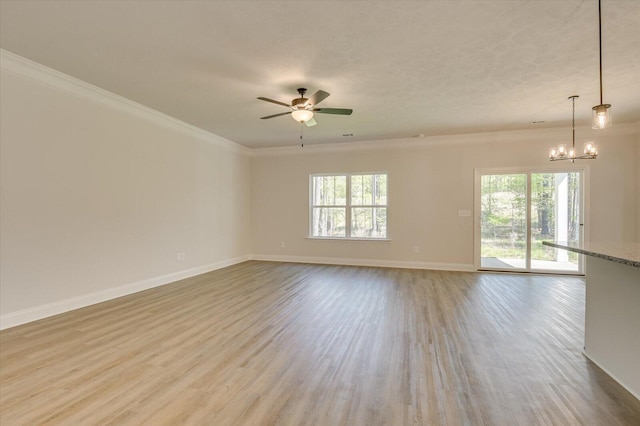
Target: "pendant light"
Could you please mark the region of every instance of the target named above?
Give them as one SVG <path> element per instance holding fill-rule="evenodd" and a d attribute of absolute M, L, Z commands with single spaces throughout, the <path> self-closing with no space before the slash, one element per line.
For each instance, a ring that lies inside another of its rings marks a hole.
<path fill-rule="evenodd" d="M 593 123 L 592 127 L 595 129 L 602 129 L 611 127 L 612 121 L 610 110 L 611 104 L 603 104 L 603 94 L 602 71 L 602 46 L 601 13 L 601 0 L 598 0 L 599 44 L 599 64 L 600 86 L 600 104 L 593 107 Z"/>
<path fill-rule="evenodd" d="M 578 95 L 574 95 L 567 98 L 572 100 L 572 143 L 571 147 L 568 151 L 566 145 L 562 144 L 557 147 L 550 150 L 549 157 L 550 161 L 570 160 L 573 163 L 577 159 L 596 159 L 598 154 L 596 145 L 592 142 L 587 142 L 584 148 L 583 155 L 576 155 L 575 144 L 575 99 L 579 97 Z"/>

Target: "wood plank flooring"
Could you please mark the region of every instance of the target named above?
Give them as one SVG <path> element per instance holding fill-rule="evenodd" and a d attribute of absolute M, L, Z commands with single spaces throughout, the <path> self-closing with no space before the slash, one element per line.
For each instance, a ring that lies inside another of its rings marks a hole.
<path fill-rule="evenodd" d="M 1 426 L 49 424 L 88 425 L 155 425 L 174 424 L 219 425 L 640 425 L 640 403 L 582 355 L 584 312 L 584 282 L 581 278 L 274 263 L 252 261 L 1 332 L 0 337 L 0 422 Z"/>

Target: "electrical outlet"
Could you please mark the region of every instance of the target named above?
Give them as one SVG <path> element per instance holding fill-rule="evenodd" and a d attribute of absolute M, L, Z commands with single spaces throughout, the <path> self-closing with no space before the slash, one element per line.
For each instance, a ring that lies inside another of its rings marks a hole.
<path fill-rule="evenodd" d="M 286 247 L 286 243 L 285 242 L 281 242 L 280 245 L 281 248 L 285 248 Z"/>
<path fill-rule="evenodd" d="M 185 261 L 186 259 L 186 254 L 184 253 L 177 253 L 176 258 L 177 261 L 180 262 Z"/>
<path fill-rule="evenodd" d="M 415 254 L 416 253 L 419 253 L 420 251 L 420 247 L 418 246 L 414 246 L 413 250 Z"/>

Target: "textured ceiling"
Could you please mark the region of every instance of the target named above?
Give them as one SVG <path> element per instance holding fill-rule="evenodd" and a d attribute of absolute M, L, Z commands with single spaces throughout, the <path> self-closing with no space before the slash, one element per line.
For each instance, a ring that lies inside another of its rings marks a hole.
<path fill-rule="evenodd" d="M 586 123 L 598 98 L 598 36 L 596 0 L 376 1 L 24 1 L 0 0 L 0 47 L 155 109 L 249 147 L 297 145 L 301 127 L 287 116 L 262 121 L 258 117 L 287 111 L 284 107 L 256 100 L 259 95 L 287 102 L 296 97 L 296 88 L 322 89 L 332 93 L 320 106 L 331 108 L 354 108 L 352 116 L 317 115 L 318 126 L 304 129 L 305 143 L 326 143 L 503 130 L 566 126 L 570 123 L 571 105 L 567 97 L 574 94 L 581 95 L 576 104 L 577 121 Z M 639 121 L 640 117 L 640 0 L 603 0 L 604 102 L 613 104 L 614 123 Z"/>

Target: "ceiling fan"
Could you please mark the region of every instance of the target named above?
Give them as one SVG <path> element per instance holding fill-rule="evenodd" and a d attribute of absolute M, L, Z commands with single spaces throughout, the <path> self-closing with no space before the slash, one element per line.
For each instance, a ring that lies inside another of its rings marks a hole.
<path fill-rule="evenodd" d="M 297 88 L 300 98 L 296 98 L 291 101 L 291 105 L 278 101 L 263 97 L 258 97 L 257 99 L 281 105 L 291 109 L 292 111 L 261 117 L 261 119 L 268 119 L 280 116 L 291 114 L 294 119 L 300 123 L 304 123 L 309 127 L 317 124 L 313 117 L 314 113 L 332 114 L 341 115 L 352 115 L 353 109 L 329 108 L 315 108 L 315 106 L 328 97 L 330 94 L 322 90 L 318 90 L 309 98 L 304 98 L 307 88 Z"/>

